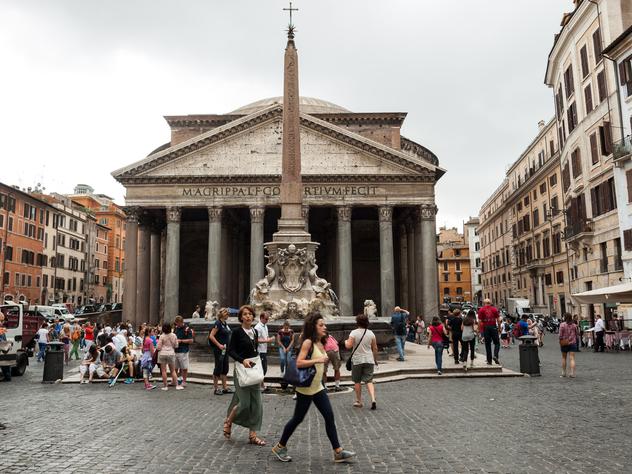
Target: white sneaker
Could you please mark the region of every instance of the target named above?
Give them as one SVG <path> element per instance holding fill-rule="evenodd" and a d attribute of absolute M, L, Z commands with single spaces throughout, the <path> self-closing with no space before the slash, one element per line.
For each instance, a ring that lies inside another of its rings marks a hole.
<path fill-rule="evenodd" d="M 176 388 L 176 390 L 184 390 L 184 387 L 182 385 L 178 385 Z"/>
<path fill-rule="evenodd" d="M 167 391 L 168 389 L 168 387 L 162 387 L 161 390 L 163 391 Z"/>

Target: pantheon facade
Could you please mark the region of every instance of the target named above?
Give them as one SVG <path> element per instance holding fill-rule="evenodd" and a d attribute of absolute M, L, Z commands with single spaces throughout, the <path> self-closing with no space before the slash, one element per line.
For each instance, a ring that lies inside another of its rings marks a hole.
<path fill-rule="evenodd" d="M 250 290 L 265 274 L 264 242 L 272 240 L 280 213 L 280 196 L 283 98 L 270 98 L 253 103 L 227 114 L 165 116 L 171 130 L 171 139 L 142 160 L 113 172 L 113 176 L 126 187 L 126 215 L 124 317 L 134 322 L 172 320 L 178 313 L 189 318 L 195 306 L 209 300 L 232 308 L 248 302 Z M 381 314 L 387 316 L 396 304 L 428 319 L 438 314 L 435 183 L 444 173 L 436 156 L 424 146 L 401 135 L 400 131 L 407 114 L 398 112 L 355 113 L 323 100 L 300 97 L 300 134 L 305 224 L 314 241 L 320 243 L 317 253 L 318 274 L 330 282 L 338 297 L 341 315 L 349 316 L 362 312 L 365 300 L 374 300 Z"/>

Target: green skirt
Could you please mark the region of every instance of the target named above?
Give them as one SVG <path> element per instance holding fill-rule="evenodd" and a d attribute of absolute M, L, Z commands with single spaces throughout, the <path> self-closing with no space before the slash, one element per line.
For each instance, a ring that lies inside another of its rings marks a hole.
<path fill-rule="evenodd" d="M 235 390 L 230 404 L 228 408 L 227 416 L 231 413 L 232 409 L 237 405 L 237 412 L 235 417 L 233 423 L 247 428 L 252 431 L 258 432 L 261 428 L 263 412 L 262 397 L 259 384 L 241 388 L 239 384 L 236 373 L 233 373 L 233 378 Z"/>

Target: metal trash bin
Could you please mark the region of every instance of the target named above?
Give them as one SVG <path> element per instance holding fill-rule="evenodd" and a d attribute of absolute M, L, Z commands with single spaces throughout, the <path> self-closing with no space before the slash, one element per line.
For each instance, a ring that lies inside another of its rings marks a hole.
<path fill-rule="evenodd" d="M 52 342 L 47 344 L 45 358 L 42 383 L 54 383 L 58 380 L 63 379 L 64 353 L 64 344 L 60 342 Z"/>
<path fill-rule="evenodd" d="M 541 376 L 540 371 L 538 350 L 538 346 L 536 343 L 537 337 L 529 335 L 525 335 L 518 338 L 521 342 L 519 348 L 520 372 L 524 374 L 528 374 L 532 376 Z"/>

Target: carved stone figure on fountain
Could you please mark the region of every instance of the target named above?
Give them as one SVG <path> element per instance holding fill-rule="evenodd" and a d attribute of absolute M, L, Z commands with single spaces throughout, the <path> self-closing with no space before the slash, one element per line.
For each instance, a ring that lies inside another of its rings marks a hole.
<path fill-rule="evenodd" d="M 206 303 L 205 308 L 205 314 L 204 318 L 207 320 L 213 320 L 217 319 L 217 317 L 219 310 L 219 302 L 215 301 L 211 301 L 209 299 Z"/>
<path fill-rule="evenodd" d="M 364 303 L 364 310 L 363 310 L 365 317 L 366 315 L 369 319 L 377 317 L 377 307 L 373 300 L 365 300 Z"/>

